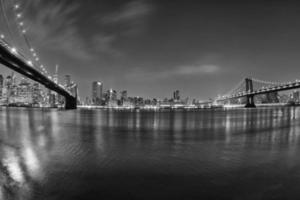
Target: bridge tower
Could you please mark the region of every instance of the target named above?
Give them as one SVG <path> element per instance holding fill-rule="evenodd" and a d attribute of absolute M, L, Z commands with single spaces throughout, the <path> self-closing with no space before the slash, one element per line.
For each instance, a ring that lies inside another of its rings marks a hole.
<path fill-rule="evenodd" d="M 65 109 L 68 110 L 73 109 L 77 109 L 77 97 L 68 96 L 66 97 L 65 98 Z"/>
<path fill-rule="evenodd" d="M 254 108 L 256 107 L 254 101 L 254 95 L 247 95 L 246 98 L 246 103 L 245 107 L 248 108 Z M 245 81 L 246 85 L 245 83 L 246 87 L 246 92 L 253 92 L 253 84 L 252 79 L 248 78 L 246 78 Z"/>

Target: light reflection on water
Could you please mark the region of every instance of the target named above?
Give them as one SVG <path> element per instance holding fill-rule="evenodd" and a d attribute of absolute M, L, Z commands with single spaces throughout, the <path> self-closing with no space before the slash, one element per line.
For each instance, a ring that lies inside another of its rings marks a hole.
<path fill-rule="evenodd" d="M 2 108 L 0 112 L 0 199 L 97 199 L 101 198 L 110 199 L 130 198 L 135 199 L 198 199 L 202 198 L 213 199 L 268 199 L 295 198 L 300 195 L 296 185 L 300 183 L 299 132 L 299 108 L 281 108 L 222 110 L 205 110 L 197 112 L 132 112 L 89 110 L 66 111 Z"/>

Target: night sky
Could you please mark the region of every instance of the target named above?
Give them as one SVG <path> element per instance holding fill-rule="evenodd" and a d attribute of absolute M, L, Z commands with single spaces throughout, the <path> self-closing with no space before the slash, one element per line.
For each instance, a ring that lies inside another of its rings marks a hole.
<path fill-rule="evenodd" d="M 118 91 L 126 89 L 130 96 L 159 97 L 171 97 L 172 92 L 178 88 L 181 92 L 183 97 L 187 96 L 204 100 L 226 92 L 242 79 L 247 76 L 270 81 L 290 81 L 300 78 L 300 4 L 295 1 L 229 1 L 165 0 L 71 0 L 25 0 L 20 2 L 24 12 L 23 19 L 28 29 L 28 37 L 39 54 L 42 61 L 46 65 L 49 72 L 53 73 L 57 63 L 60 67 L 59 72 L 62 82 L 64 74 L 70 74 L 75 82 L 79 84 L 80 97 L 91 96 L 91 81 L 100 81 L 104 83 L 104 89 L 112 88 Z M 2 19 L 0 32 L 8 33 Z M 19 40 L 20 46 L 22 38 L 15 36 L 15 43 Z M 1 67 L 0 72 L 7 73 L 6 67 Z"/>

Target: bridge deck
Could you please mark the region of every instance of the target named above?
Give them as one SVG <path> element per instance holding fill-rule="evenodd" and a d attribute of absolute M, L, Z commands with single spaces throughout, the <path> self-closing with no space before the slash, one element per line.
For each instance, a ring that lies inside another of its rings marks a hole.
<path fill-rule="evenodd" d="M 216 100 L 220 101 L 232 99 L 245 97 L 249 96 L 253 96 L 257 95 L 270 93 L 274 92 L 278 92 L 282 91 L 295 89 L 300 88 L 300 82 L 298 81 L 290 83 L 283 85 L 266 88 L 261 89 L 253 91 L 254 92 L 243 92 L 226 97 L 218 99 Z"/>
<path fill-rule="evenodd" d="M 39 71 L 29 64 L 28 65 L 27 61 L 23 58 L 20 57 L 23 55 L 12 52 L 11 53 L 10 47 L 4 42 L 0 40 L 0 63 L 17 72 L 43 85 L 47 88 L 56 92 L 61 95 L 65 97 L 66 101 L 66 108 L 70 109 L 75 108 L 76 108 L 76 97 L 72 96 L 72 94 L 68 91 L 58 84 L 57 84 L 48 77 L 43 74 Z M 74 103 L 75 101 L 75 105 L 73 105 Z"/>

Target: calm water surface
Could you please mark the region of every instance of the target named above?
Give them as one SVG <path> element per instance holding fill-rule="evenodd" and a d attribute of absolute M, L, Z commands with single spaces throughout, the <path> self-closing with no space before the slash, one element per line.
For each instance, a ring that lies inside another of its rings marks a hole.
<path fill-rule="evenodd" d="M 0 200 L 63 200 L 118 199 L 150 199 L 250 199 L 300 199 L 300 108 L 288 108 L 247 109 L 188 112 L 130 112 L 91 110 L 63 111 L 52 110 L 0 108 Z"/>

